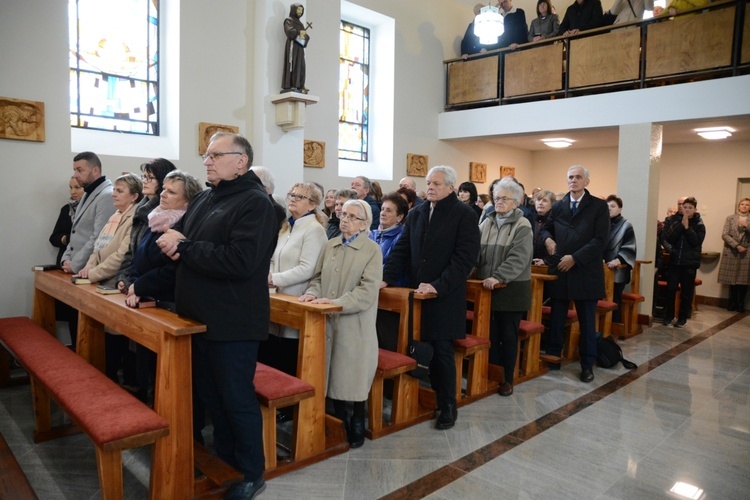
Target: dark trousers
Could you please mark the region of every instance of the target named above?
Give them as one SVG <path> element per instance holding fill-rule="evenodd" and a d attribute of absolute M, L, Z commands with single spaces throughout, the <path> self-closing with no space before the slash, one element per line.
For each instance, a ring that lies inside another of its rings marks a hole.
<path fill-rule="evenodd" d="M 675 301 L 678 288 L 681 294 L 678 316 L 678 321 L 686 320 L 691 316 L 693 295 L 695 290 L 695 285 L 696 269 L 683 266 L 675 266 L 669 265 L 667 273 L 667 300 L 665 306 L 665 319 L 671 319 L 675 317 Z"/>
<path fill-rule="evenodd" d="M 582 369 L 591 369 L 596 359 L 596 336 L 595 325 L 597 300 L 574 300 L 580 328 L 579 349 L 580 364 Z M 569 303 L 569 299 L 551 299 L 550 333 L 548 343 L 547 353 L 556 356 L 560 356 L 563 345 L 563 335 Z"/>
<path fill-rule="evenodd" d="M 431 361 L 429 373 L 431 385 L 436 394 L 437 404 L 439 410 L 443 409 L 450 404 L 456 405 L 456 377 L 455 372 L 456 368 L 454 355 L 453 340 L 434 340 L 429 342 L 433 348 L 433 357 Z"/>
<path fill-rule="evenodd" d="M 502 365 L 504 372 L 504 382 L 513 384 L 515 366 L 518 348 L 518 335 L 521 317 L 525 312 L 493 311 L 490 327 L 490 336 L 491 344 L 489 356 L 491 364 Z"/>
<path fill-rule="evenodd" d="M 623 282 L 624 283 L 614 283 L 614 287 L 613 300 L 617 305 L 617 309 L 613 311 L 612 320 L 613 323 L 621 323 L 622 321 L 621 317 L 622 311 L 622 294 L 627 283 Z"/>
<path fill-rule="evenodd" d="M 192 339 L 193 382 L 195 395 L 208 409 L 214 428 L 213 438 L 215 451 L 220 458 L 243 473 L 247 481 L 255 481 L 261 477 L 264 467 L 264 456 L 262 440 L 262 417 L 253 382 L 256 368 L 259 341 L 247 341 L 222 342 L 206 340 L 202 335 L 194 335 Z"/>
<path fill-rule="evenodd" d="M 56 321 L 63 321 L 68 322 L 69 333 L 71 340 L 71 344 L 74 351 L 76 350 L 77 338 L 78 316 L 78 311 L 70 306 L 56 299 L 55 304 L 55 311 Z"/>

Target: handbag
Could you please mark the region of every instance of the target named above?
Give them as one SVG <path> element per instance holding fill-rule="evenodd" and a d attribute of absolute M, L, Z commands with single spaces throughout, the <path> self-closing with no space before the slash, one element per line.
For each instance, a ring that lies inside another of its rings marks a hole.
<path fill-rule="evenodd" d="M 601 337 L 597 342 L 597 350 L 596 359 L 598 366 L 605 368 L 614 368 L 621 362 L 624 367 L 631 370 L 637 368 L 636 364 L 623 358 L 622 350 L 620 347 L 612 337 Z"/>
<path fill-rule="evenodd" d="M 433 348 L 430 343 L 416 340 L 413 337 L 414 324 L 413 311 L 414 291 L 410 291 L 409 296 L 408 327 L 408 340 L 407 355 L 414 359 L 417 363 L 417 367 L 408 373 L 413 377 L 427 381 L 429 380 L 429 368 L 433 355 Z"/>

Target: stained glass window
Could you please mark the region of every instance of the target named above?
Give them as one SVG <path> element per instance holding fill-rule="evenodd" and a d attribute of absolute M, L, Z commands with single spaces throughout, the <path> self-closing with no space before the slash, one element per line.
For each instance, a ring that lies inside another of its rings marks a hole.
<path fill-rule="evenodd" d="M 370 30 L 341 20 L 340 27 L 340 65 L 339 88 L 339 158 L 360 161 L 367 161 L 368 149 L 369 83 L 369 56 Z"/>
<path fill-rule="evenodd" d="M 159 135 L 158 78 L 158 49 L 159 43 L 158 0 L 69 0 L 70 122 L 72 127 L 150 135 Z"/>

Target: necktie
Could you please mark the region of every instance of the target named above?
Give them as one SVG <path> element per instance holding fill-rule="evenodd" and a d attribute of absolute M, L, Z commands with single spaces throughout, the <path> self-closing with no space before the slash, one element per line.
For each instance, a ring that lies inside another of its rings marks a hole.
<path fill-rule="evenodd" d="M 571 211 L 573 215 L 575 215 L 577 211 L 578 201 L 573 201 L 572 204 Z"/>
<path fill-rule="evenodd" d="M 431 220 L 431 218 L 433 214 L 434 207 L 435 206 L 431 204 L 430 207 L 430 211 L 429 213 L 428 224 Z"/>

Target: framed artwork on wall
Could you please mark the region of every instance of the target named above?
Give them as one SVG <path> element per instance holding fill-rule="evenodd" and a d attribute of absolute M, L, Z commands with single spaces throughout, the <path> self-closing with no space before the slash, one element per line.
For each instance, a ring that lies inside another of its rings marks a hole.
<path fill-rule="evenodd" d="M 308 167 L 325 168 L 325 142 L 309 140 L 304 140 L 304 155 L 303 162 L 304 166 Z"/>
<path fill-rule="evenodd" d="M 216 133 L 219 132 L 239 133 L 239 127 L 236 126 L 199 122 L 199 149 L 198 153 L 201 155 L 205 153 L 211 137 Z"/>
<path fill-rule="evenodd" d="M 470 162 L 470 173 L 469 177 L 471 182 L 486 183 L 486 177 L 487 163 Z"/>
<path fill-rule="evenodd" d="M 408 176 L 426 177 L 428 170 L 428 155 L 423 155 L 408 153 L 407 156 L 407 167 L 406 171 Z"/>
<path fill-rule="evenodd" d="M 45 142 L 45 111 L 43 102 L 31 101 L 4 97 L 0 97 L 0 115 L 3 119 L 0 128 L 0 138 L 40 142 Z"/>
<path fill-rule="evenodd" d="M 511 176 L 515 177 L 515 167 L 505 166 L 501 166 L 500 169 L 501 173 L 501 177 Z"/>

